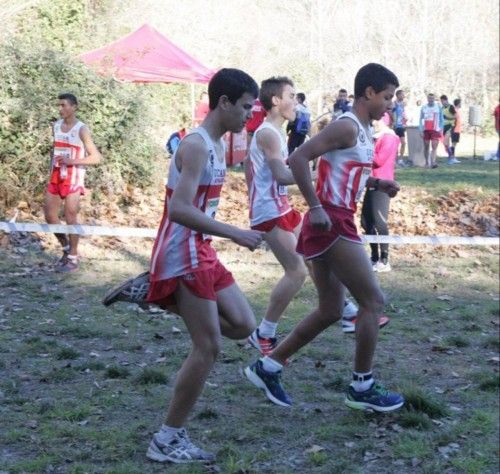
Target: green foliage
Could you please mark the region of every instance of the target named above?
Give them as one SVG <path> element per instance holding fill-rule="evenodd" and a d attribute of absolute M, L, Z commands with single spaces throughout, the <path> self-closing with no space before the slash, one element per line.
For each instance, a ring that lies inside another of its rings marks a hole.
<path fill-rule="evenodd" d="M 103 155 L 103 162 L 89 172 L 87 185 L 95 189 L 94 195 L 120 192 L 128 182 L 143 187 L 151 184 L 154 171 L 154 158 L 158 151 L 146 129 L 146 122 L 143 117 L 148 115 L 145 92 L 140 86 L 120 84 L 113 80 L 98 77 L 82 63 L 66 54 L 48 49 L 44 46 L 28 45 L 17 39 L 0 47 L 0 109 L 0 194 L 4 205 L 9 205 L 19 199 L 30 199 L 42 192 L 46 184 L 50 165 L 51 124 L 57 117 L 57 95 L 68 90 L 78 96 L 81 106 L 77 116 L 90 126 L 95 143 Z"/>

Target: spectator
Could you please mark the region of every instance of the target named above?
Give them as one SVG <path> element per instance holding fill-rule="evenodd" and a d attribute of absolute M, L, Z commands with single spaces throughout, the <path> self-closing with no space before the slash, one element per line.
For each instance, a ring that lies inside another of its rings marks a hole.
<path fill-rule="evenodd" d="M 209 98 L 208 93 L 204 91 L 200 94 L 200 99 L 195 107 L 193 125 L 195 128 L 198 127 L 208 114 L 209 110 Z"/>
<path fill-rule="evenodd" d="M 350 110 L 348 99 L 348 94 L 346 89 L 341 88 L 338 93 L 336 102 L 334 103 L 333 112 L 333 120 L 336 120 L 341 115 L 346 112 Z"/>
<path fill-rule="evenodd" d="M 405 166 L 407 165 L 404 161 L 404 157 L 406 141 L 405 134 L 406 136 L 406 129 L 407 119 L 405 109 L 406 104 L 405 99 L 405 94 L 403 90 L 399 89 L 396 93 L 396 99 L 393 106 L 393 120 L 394 130 L 395 134 L 399 137 L 400 141 L 400 147 L 398 164 L 401 166 Z"/>
<path fill-rule="evenodd" d="M 310 112 L 305 103 L 306 97 L 304 93 L 299 92 L 296 96 L 297 102 L 295 109 L 296 116 L 295 120 L 288 122 L 287 128 L 288 138 L 288 153 L 290 154 L 305 141 L 306 136 L 310 133 L 311 124 L 310 119 Z"/>
<path fill-rule="evenodd" d="M 454 126 L 451 133 L 451 155 L 448 160 L 448 164 L 457 164 L 461 162 L 455 156 L 456 151 L 456 147 L 460 139 L 460 135 L 462 130 L 461 103 L 461 99 L 455 99 L 453 104 L 455 111 L 455 119 Z"/>
<path fill-rule="evenodd" d="M 252 118 L 246 123 L 247 139 L 247 149 L 249 149 L 250 143 L 253 135 L 257 129 L 262 123 L 267 115 L 267 113 L 259 99 L 257 98 L 254 102 L 252 109 Z"/>
<path fill-rule="evenodd" d="M 381 120 L 373 122 L 375 143 L 373 166 L 372 174 L 373 178 L 387 180 L 394 180 L 394 169 L 400 140 L 396 133 Z M 391 197 L 384 192 L 373 188 L 367 188 L 364 198 L 362 208 L 361 224 L 366 234 L 371 235 L 389 235 L 387 222 Z M 381 272 L 387 272 L 392 269 L 388 260 L 389 256 L 389 244 L 370 244 L 371 252 L 371 260 L 374 271 Z"/>
<path fill-rule="evenodd" d="M 450 142 L 451 136 L 452 131 L 455 124 L 455 109 L 453 105 L 449 103 L 448 99 L 446 95 L 442 95 L 440 98 L 443 115 L 443 144 L 445 148 L 446 152 L 448 156 L 448 164 L 453 164 L 451 158 L 452 158 L 452 154 Z"/>

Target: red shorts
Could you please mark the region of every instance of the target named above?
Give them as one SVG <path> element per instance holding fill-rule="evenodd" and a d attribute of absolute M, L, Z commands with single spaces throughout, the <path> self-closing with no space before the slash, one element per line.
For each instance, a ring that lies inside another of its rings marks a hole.
<path fill-rule="evenodd" d="M 170 306 L 176 303 L 174 293 L 180 282 L 186 287 L 196 296 L 200 298 L 216 301 L 218 296 L 215 293 L 231 285 L 235 282 L 231 272 L 226 269 L 218 259 L 214 266 L 208 269 L 197 271 L 179 276 L 150 283 L 150 287 L 148 295 L 146 299 L 149 303 L 154 303 L 162 307 Z"/>
<path fill-rule="evenodd" d="M 425 141 L 431 141 L 440 140 L 442 135 L 441 136 L 441 132 L 432 130 L 424 130 L 424 134 L 423 137 Z"/>
<path fill-rule="evenodd" d="M 292 208 L 292 210 L 283 215 L 271 220 L 260 223 L 250 227 L 254 230 L 257 230 L 265 232 L 269 232 L 276 226 L 286 231 L 292 232 L 300 223 L 302 219 L 301 214 L 296 210 Z"/>
<path fill-rule="evenodd" d="M 66 197 L 70 194 L 77 192 L 81 195 L 85 195 L 85 189 L 81 186 L 75 186 L 67 185 L 60 183 L 59 184 L 49 183 L 47 189 L 50 194 L 57 195 L 64 199 Z"/>
<path fill-rule="evenodd" d="M 305 214 L 302 228 L 300 232 L 296 249 L 298 253 L 302 255 L 307 259 L 311 259 L 319 256 L 329 249 L 339 238 L 342 238 L 357 243 L 362 243 L 361 239 L 358 234 L 356 226 L 354 222 L 354 212 L 348 209 L 324 204 L 323 206 L 332 223 L 332 227 L 329 231 L 315 228 L 310 224 L 309 215 L 309 211 Z"/>

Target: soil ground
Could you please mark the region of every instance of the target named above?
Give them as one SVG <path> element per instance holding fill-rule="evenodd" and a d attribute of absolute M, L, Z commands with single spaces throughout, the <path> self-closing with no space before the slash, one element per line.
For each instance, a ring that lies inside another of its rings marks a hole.
<path fill-rule="evenodd" d="M 159 465 L 148 462 L 144 455 L 151 435 L 161 423 L 175 375 L 189 349 L 189 339 L 182 321 L 175 315 L 154 309 L 145 312 L 134 305 L 118 304 L 107 310 L 99 303 L 107 288 L 148 267 L 151 239 L 82 238 L 83 263 L 80 272 L 64 276 L 53 271 L 59 254 L 52 235 L 21 235 L 0 237 L 0 472 L 5 473 L 230 473 L 498 473 L 499 399 L 499 341 L 498 248 L 397 246 L 391 247 L 392 272 L 378 275 L 389 302 L 386 311 L 392 322 L 382 330 L 375 363 L 375 374 L 391 388 L 403 391 L 408 403 L 403 410 L 385 415 L 355 412 L 342 403 L 350 375 L 354 336 L 343 334 L 337 323 L 296 355 L 284 375 L 284 385 L 295 401 L 291 410 L 274 406 L 242 376 L 242 369 L 258 356 L 246 342 L 224 341 L 223 352 L 187 425 L 194 441 L 217 454 L 217 464 L 211 467 Z M 469 162 L 462 169 L 410 170 L 397 172 L 404 189 L 391 208 L 391 232 L 396 234 L 498 235 L 498 164 Z M 280 266 L 264 248 L 251 253 L 227 241 L 216 242 L 222 261 L 231 269 L 260 321 L 272 287 L 280 275 Z M 162 195 L 146 196 L 132 190 L 125 197 L 86 210 L 86 222 L 155 227 L 161 213 Z M 246 224 L 241 173 L 230 173 L 220 218 Z M 316 304 L 313 284 L 308 280 L 286 312 L 278 331 L 283 336 Z M 20 207 L 19 221 L 40 219 L 39 210 Z M 292 190 L 296 206 L 302 205 L 297 193 Z"/>

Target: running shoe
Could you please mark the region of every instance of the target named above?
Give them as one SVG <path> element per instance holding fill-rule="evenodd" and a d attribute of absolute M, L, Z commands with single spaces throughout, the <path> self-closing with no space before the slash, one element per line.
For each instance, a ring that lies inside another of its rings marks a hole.
<path fill-rule="evenodd" d="M 245 376 L 257 387 L 265 391 L 266 397 L 272 402 L 280 406 L 287 407 L 292 406 L 292 401 L 285 391 L 281 383 L 281 371 L 273 373 L 265 370 L 262 365 L 262 361 L 258 359 L 258 361 L 244 369 Z"/>
<path fill-rule="evenodd" d="M 270 338 L 261 337 L 257 327 L 248 338 L 248 342 L 255 348 L 260 351 L 263 356 L 268 356 L 273 351 L 277 344 L 277 338 L 274 337 Z"/>
<path fill-rule="evenodd" d="M 72 257 L 68 255 L 67 254 L 66 258 L 62 257 L 59 263 L 56 267 L 56 272 L 65 273 L 69 273 L 77 271 L 79 268 L 79 258 L 77 257 Z"/>
<path fill-rule="evenodd" d="M 374 270 L 379 273 L 387 272 L 391 271 L 391 266 L 389 262 L 384 262 L 380 260 L 375 264 L 376 269 Z"/>
<path fill-rule="evenodd" d="M 345 400 L 345 404 L 349 407 L 354 409 L 363 410 L 371 409 L 378 412 L 387 412 L 395 410 L 401 407 L 404 403 L 404 399 L 401 394 L 394 392 L 389 392 L 382 384 L 374 383 L 370 389 L 362 392 L 356 392 L 352 386 L 349 387 Z"/>
<path fill-rule="evenodd" d="M 145 303 L 146 297 L 149 291 L 149 272 L 144 272 L 137 276 L 129 279 L 120 285 L 110 290 L 105 296 L 102 301 L 102 305 L 109 306 L 118 301 L 128 302 L 140 304 Z"/>
<path fill-rule="evenodd" d="M 342 317 L 344 319 L 351 319 L 355 317 L 357 315 L 358 311 L 358 307 L 351 301 L 347 299 L 344 302 L 344 307 Z"/>
<path fill-rule="evenodd" d="M 354 333 L 356 328 L 356 324 L 357 318 L 355 317 L 351 319 L 342 318 L 342 329 L 344 333 Z M 379 328 L 383 328 L 384 327 L 390 322 L 390 318 L 382 314 L 379 318 Z"/>
<path fill-rule="evenodd" d="M 154 434 L 147 451 L 146 456 L 151 460 L 158 462 L 184 463 L 197 462 L 210 463 L 215 461 L 215 455 L 205 451 L 195 445 L 191 442 L 185 429 L 183 427 L 172 439 L 168 444 L 162 443 L 159 439 L 158 434 Z"/>

